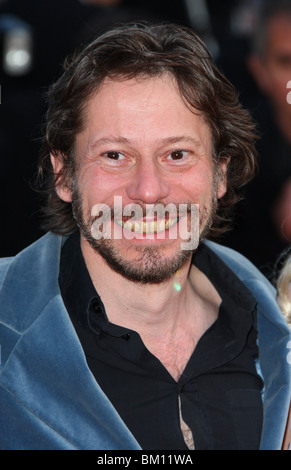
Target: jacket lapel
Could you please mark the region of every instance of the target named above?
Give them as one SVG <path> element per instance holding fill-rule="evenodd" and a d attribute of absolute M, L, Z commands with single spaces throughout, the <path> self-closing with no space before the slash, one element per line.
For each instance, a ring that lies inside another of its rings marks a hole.
<path fill-rule="evenodd" d="M 259 360 L 260 369 L 265 383 L 264 394 L 264 422 L 261 443 L 261 450 L 279 450 L 282 446 L 290 402 L 291 392 L 291 367 L 287 359 L 288 347 L 291 336 L 289 328 L 276 302 L 276 292 L 274 288 L 262 274 L 245 258 L 235 251 L 211 242 L 207 242 L 208 246 L 231 268 L 253 294 L 257 301 L 258 309 L 258 330 Z"/>

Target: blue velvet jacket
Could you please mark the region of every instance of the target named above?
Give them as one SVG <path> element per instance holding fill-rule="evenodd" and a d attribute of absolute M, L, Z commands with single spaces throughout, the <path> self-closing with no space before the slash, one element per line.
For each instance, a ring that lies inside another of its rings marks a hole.
<path fill-rule="evenodd" d="M 140 450 L 138 444 L 96 382 L 87 365 L 83 351 L 63 303 L 58 285 L 59 261 L 63 238 L 49 233 L 15 257 L 0 261 L 0 444 L 0 449 L 67 450 L 131 450 Z M 263 397 L 264 419 L 261 441 L 261 449 L 281 449 L 290 401 L 291 388 L 290 331 L 276 304 L 274 289 L 253 265 L 236 252 L 211 242 L 206 242 L 252 291 L 258 302 L 258 319 L 260 362 L 258 366 L 265 384 Z"/>

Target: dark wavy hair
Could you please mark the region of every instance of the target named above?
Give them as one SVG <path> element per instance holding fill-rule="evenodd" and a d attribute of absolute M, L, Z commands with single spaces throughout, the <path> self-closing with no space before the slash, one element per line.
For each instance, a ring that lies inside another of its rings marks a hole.
<path fill-rule="evenodd" d="M 217 213 L 209 236 L 216 236 L 229 228 L 232 209 L 239 198 L 239 190 L 253 178 L 256 167 L 256 134 L 254 125 L 248 112 L 243 109 L 238 99 L 237 92 L 216 66 L 204 43 L 190 28 L 173 24 L 144 24 L 126 24 L 118 26 L 98 37 L 65 62 L 63 75 L 52 85 L 47 94 L 48 106 L 45 125 L 46 129 L 39 164 L 39 176 L 42 188 L 46 190 L 46 203 L 44 209 L 46 216 L 45 229 L 60 234 L 67 235 L 77 226 L 72 213 L 72 204 L 61 200 L 56 193 L 56 184 L 70 185 L 76 170 L 76 162 L 74 150 L 76 135 L 83 130 L 86 104 L 93 94 L 97 92 L 105 78 L 129 79 L 135 77 L 154 77 L 169 72 L 175 79 L 182 97 L 187 105 L 201 111 L 212 132 L 212 141 L 214 168 L 218 168 L 218 163 L 225 158 L 229 159 L 227 175 L 227 192 L 218 202 Z M 58 175 L 54 175 L 50 159 L 50 153 L 62 160 L 62 170 Z"/>

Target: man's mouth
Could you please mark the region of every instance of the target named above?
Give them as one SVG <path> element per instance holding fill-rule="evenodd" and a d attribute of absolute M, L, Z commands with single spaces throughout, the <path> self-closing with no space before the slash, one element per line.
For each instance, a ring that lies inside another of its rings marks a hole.
<path fill-rule="evenodd" d="M 93 238 L 97 240 L 103 239 L 114 239 L 119 240 L 123 239 L 131 240 L 136 239 L 147 243 L 150 239 L 152 244 L 161 240 L 185 240 L 185 242 L 181 242 L 181 249 L 184 250 L 194 249 L 198 245 L 199 239 L 199 205 L 195 204 L 179 204 L 179 208 L 174 203 L 165 205 L 159 204 L 143 207 L 136 205 L 128 205 L 123 207 L 119 199 L 113 207 L 102 204 L 96 204 L 91 211 L 91 234 Z"/>
<path fill-rule="evenodd" d="M 166 221 L 165 219 L 148 221 L 116 220 L 116 223 L 120 226 L 125 230 L 136 233 L 143 234 L 155 234 L 159 233 L 164 232 L 174 226 L 178 222 L 178 218 L 176 217 L 174 218 L 168 218 Z"/>

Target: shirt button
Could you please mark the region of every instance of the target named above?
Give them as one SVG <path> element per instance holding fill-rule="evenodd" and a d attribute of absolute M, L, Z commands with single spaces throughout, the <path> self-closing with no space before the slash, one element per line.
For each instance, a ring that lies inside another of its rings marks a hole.
<path fill-rule="evenodd" d="M 127 342 L 130 338 L 130 334 L 128 333 L 126 334 L 124 334 L 123 337 Z"/>

